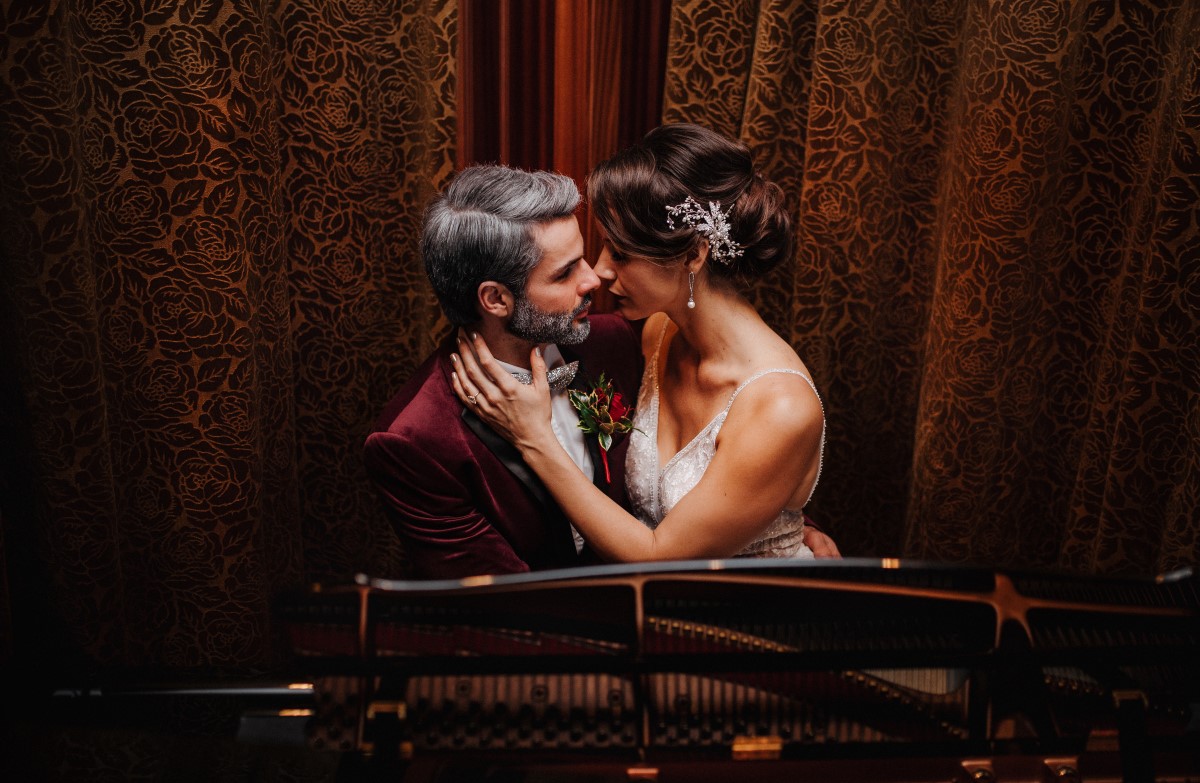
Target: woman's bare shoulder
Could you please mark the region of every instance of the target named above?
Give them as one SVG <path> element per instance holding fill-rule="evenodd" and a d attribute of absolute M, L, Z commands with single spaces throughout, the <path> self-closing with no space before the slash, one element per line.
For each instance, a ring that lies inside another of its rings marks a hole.
<path fill-rule="evenodd" d="M 798 366 L 772 369 L 787 369 L 793 372 L 766 372 L 744 386 L 729 411 L 726 426 L 734 432 L 744 428 L 759 432 L 770 431 L 780 435 L 804 437 L 811 431 L 822 427 L 824 419 L 823 406 L 803 364 L 799 362 Z"/>

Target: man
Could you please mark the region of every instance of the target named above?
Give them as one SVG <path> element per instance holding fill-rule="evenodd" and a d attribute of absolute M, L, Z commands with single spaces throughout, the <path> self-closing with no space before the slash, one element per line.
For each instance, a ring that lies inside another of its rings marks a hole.
<path fill-rule="evenodd" d="M 577 187 L 568 176 L 488 165 L 465 168 L 428 208 L 420 245 L 429 278 L 450 324 L 482 335 L 497 359 L 522 380 L 528 380 L 529 354 L 540 345 L 551 373 L 553 424 L 563 446 L 608 495 L 625 505 L 624 474 L 625 437 L 619 437 L 607 456 L 612 478 L 606 481 L 595 437 L 583 435 L 565 389 L 583 388 L 603 373 L 625 400 L 635 400 L 642 370 L 639 338 L 634 327 L 616 315 L 588 316 L 593 293 L 601 284 L 584 257 L 584 243 L 574 213 L 581 199 Z M 460 403 L 449 384 L 456 336 L 452 333 L 393 398 L 365 443 L 365 462 L 391 521 L 405 545 L 416 578 L 452 578 L 579 565 L 582 544 L 536 475 L 524 464 L 516 450 Z"/>

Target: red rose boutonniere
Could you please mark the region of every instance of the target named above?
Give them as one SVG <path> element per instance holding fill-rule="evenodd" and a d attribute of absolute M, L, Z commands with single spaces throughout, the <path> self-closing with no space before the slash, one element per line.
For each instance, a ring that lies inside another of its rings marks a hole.
<path fill-rule="evenodd" d="M 590 391 L 568 390 L 569 401 L 579 413 L 579 427 L 584 433 L 597 435 L 606 481 L 612 482 L 606 453 L 612 444 L 614 434 L 623 434 L 635 429 L 630 418 L 633 409 L 625 404 L 621 392 L 613 393 L 612 384 L 602 372 L 598 382 L 594 384 Z"/>

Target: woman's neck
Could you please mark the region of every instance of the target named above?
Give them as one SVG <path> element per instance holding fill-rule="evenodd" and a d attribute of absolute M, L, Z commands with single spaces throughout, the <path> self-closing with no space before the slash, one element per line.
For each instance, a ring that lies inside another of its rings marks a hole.
<path fill-rule="evenodd" d="M 701 297 L 697 290 L 697 307 L 669 314 L 678 329 L 671 346 L 672 357 L 700 366 L 706 364 L 723 364 L 729 361 L 743 362 L 747 357 L 747 347 L 753 344 L 764 323 L 753 306 L 732 288 L 706 286 Z"/>

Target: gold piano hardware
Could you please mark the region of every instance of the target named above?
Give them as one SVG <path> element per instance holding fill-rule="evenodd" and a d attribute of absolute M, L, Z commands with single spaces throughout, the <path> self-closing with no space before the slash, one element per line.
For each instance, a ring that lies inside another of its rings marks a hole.
<path fill-rule="evenodd" d="M 732 744 L 732 758 L 737 761 L 754 760 L 778 760 L 782 754 L 783 740 L 778 736 L 736 736 Z"/>
<path fill-rule="evenodd" d="M 659 769 L 656 767 L 631 767 L 626 769 L 626 778 L 630 781 L 658 781 L 659 775 Z"/>
<path fill-rule="evenodd" d="M 372 701 L 369 705 L 367 711 L 367 720 L 374 720 L 378 714 L 395 715 L 398 719 L 402 720 L 406 719 L 406 703 L 403 701 Z"/>
<path fill-rule="evenodd" d="M 398 757 L 403 760 L 408 761 L 414 757 L 414 747 L 412 742 L 408 741 L 403 741 L 398 744 Z M 358 749 L 368 757 L 375 753 L 375 743 L 363 741 Z"/>
<path fill-rule="evenodd" d="M 1079 767 L 1079 757 L 1063 757 L 1061 758 L 1047 758 L 1043 760 L 1047 779 L 1055 783 L 1078 783 L 1081 779 L 1078 771 Z"/>
<path fill-rule="evenodd" d="M 278 711 L 278 717 L 313 717 L 314 711 L 310 709 L 283 709 Z"/>
<path fill-rule="evenodd" d="M 962 761 L 962 768 L 965 773 L 965 781 L 968 783 L 993 783 L 996 779 L 991 760 L 989 759 L 967 759 Z M 963 778 L 956 778 L 956 780 L 963 780 Z"/>

